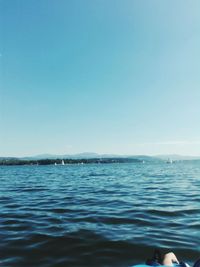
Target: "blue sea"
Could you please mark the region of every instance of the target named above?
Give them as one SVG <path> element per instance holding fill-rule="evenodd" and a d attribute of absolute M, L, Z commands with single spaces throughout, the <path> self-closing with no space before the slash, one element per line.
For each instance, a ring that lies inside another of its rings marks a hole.
<path fill-rule="evenodd" d="M 154 248 L 160 248 L 163 253 L 170 251 L 175 252 L 178 258 L 192 264 L 200 255 L 200 161 L 188 161 L 171 164 L 153 162 L 120 164 L 96 164 L 53 166 L 0 166 L 0 266 L 7 267 L 66 267 L 70 266 L 81 267 L 128 267 L 134 264 L 143 262 L 152 255 Z"/>

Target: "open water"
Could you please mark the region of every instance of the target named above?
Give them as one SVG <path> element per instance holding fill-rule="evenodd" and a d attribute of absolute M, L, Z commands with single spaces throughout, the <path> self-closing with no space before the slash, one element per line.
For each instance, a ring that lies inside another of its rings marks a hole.
<path fill-rule="evenodd" d="M 174 164 L 158 163 L 113 164 L 50 166 L 9 166 L 0 167 L 0 261 L 2 267 L 66 267 L 70 266 L 81 267 L 127 267 L 133 264 L 144 262 L 146 258 L 151 256 L 154 248 L 160 248 L 164 252 L 171 250 L 177 254 L 178 258 L 191 263 L 200 256 L 200 162 L 178 162 Z"/>

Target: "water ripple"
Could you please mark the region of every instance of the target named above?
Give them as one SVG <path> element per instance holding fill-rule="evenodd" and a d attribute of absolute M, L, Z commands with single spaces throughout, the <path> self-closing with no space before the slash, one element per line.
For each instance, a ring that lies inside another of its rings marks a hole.
<path fill-rule="evenodd" d="M 162 164 L 104 164 L 58 166 L 16 166 L 0 168 L 0 236 L 1 240 L 0 247 L 0 255 L 3 266 L 8 267 L 38 266 L 47 267 L 55 266 L 96 267 L 129 266 L 135 263 L 142 262 L 151 255 L 152 251 L 155 247 L 159 247 L 164 251 L 173 250 L 181 260 L 192 262 L 200 255 L 200 208 L 199 204 L 200 198 L 200 163 L 194 163 L 179 163 L 172 165 Z"/>

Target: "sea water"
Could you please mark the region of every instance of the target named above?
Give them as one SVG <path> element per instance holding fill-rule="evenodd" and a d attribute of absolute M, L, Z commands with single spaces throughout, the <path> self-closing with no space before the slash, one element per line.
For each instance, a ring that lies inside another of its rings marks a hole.
<path fill-rule="evenodd" d="M 160 248 L 162 252 L 174 251 L 177 257 L 188 262 L 192 262 L 200 256 L 200 160 L 168 164 L 164 162 L 156 163 L 100 164 L 53 166 L 0 166 L 0 261 L 2 267 L 35 267 L 66 266 L 84 267 L 116 266 L 123 267 L 144 262 L 146 258 L 151 256 L 154 248 Z"/>

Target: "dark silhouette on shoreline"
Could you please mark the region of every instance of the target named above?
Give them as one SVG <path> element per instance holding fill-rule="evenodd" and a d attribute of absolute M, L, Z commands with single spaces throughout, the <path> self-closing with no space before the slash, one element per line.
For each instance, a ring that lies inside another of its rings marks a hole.
<path fill-rule="evenodd" d="M 47 159 L 28 160 L 16 158 L 0 158 L 0 165 L 5 165 L 9 166 L 14 165 L 58 165 L 77 164 L 101 164 L 120 163 L 136 163 L 141 162 L 142 164 L 142 160 L 134 158 L 102 158 L 76 159 L 68 159 L 70 158 L 64 159 L 66 158 L 60 159 Z"/>

